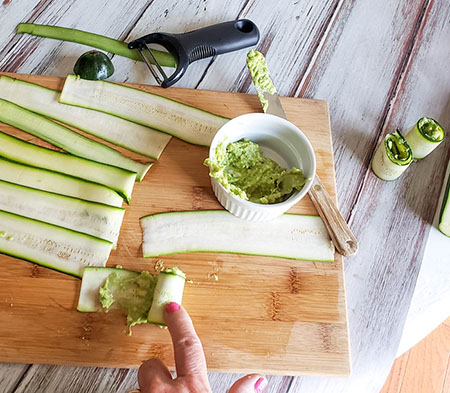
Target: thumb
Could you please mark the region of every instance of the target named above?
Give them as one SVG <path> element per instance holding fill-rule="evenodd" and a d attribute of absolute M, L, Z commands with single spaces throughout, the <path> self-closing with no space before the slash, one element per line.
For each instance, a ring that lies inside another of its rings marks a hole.
<path fill-rule="evenodd" d="M 266 388 L 268 384 L 267 379 L 262 376 L 258 374 L 250 374 L 241 378 L 234 383 L 230 389 L 228 393 L 262 393 L 265 388 Z"/>

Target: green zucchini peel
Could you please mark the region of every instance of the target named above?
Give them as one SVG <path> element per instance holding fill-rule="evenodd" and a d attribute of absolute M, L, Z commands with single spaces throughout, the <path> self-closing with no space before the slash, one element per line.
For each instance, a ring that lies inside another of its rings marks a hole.
<path fill-rule="evenodd" d="M 15 31 L 19 34 L 29 34 L 42 37 L 56 39 L 64 41 L 77 43 L 83 45 L 89 46 L 138 61 L 144 61 L 137 51 L 129 49 L 127 43 L 97 34 L 75 29 L 56 26 L 34 24 L 30 23 L 20 23 Z M 151 50 L 160 65 L 162 66 L 175 68 L 177 63 L 173 56 L 169 53 L 163 51 Z"/>

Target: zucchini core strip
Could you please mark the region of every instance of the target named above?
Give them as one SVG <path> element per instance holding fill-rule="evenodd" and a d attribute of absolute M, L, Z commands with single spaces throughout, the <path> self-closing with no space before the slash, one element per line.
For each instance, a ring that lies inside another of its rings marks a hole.
<path fill-rule="evenodd" d="M 40 190 L 52 192 L 85 200 L 105 204 L 110 206 L 121 207 L 123 203 L 122 197 L 116 192 L 105 186 L 63 174 L 29 166 L 10 161 L 0 158 L 0 180 L 25 186 Z"/>
<path fill-rule="evenodd" d="M 223 210 L 214 210 L 210 211 L 197 211 L 164 213 L 147 216 L 140 219 L 143 232 L 143 257 L 150 257 L 177 253 L 198 252 L 213 252 L 258 255 L 313 261 L 334 261 L 334 246 L 322 221 L 319 216 L 286 214 L 262 225 L 261 223 L 242 220 Z"/>
<path fill-rule="evenodd" d="M 125 209 L 82 200 L 75 198 L 39 190 L 11 183 L 0 181 L 0 210 L 6 211 L 45 222 L 81 232 L 112 242 L 116 246 L 118 239 L 121 225 L 124 217 Z"/>
<path fill-rule="evenodd" d="M 405 136 L 405 138 L 413 152 L 414 159 L 419 160 L 424 158 L 434 150 L 445 138 L 445 132 L 441 125 L 436 121 L 427 117 L 423 117 L 413 126 L 409 128 Z"/>
<path fill-rule="evenodd" d="M 64 174 L 83 179 L 106 186 L 116 191 L 129 203 L 132 191 L 137 173 L 132 172 L 116 167 L 103 164 L 68 154 L 37 146 L 28 142 L 23 141 L 0 131 L 0 156 L 10 160 Z"/>
<path fill-rule="evenodd" d="M 19 258 L 78 277 L 82 276 L 83 269 L 87 266 L 105 266 L 111 250 L 112 243 L 92 236 L 57 226 L 0 210 L 0 253 L 5 254 Z"/>
<path fill-rule="evenodd" d="M 141 181 L 150 168 L 152 164 L 142 164 L 134 161 L 122 155 L 115 150 L 103 144 L 90 139 L 40 115 L 30 111 L 18 105 L 6 100 L 0 99 L 0 121 L 20 129 L 38 137 L 76 156 L 125 169 L 129 171 L 137 173 L 136 180 Z"/>
<path fill-rule="evenodd" d="M 136 50 L 129 49 L 127 43 L 97 34 L 75 29 L 55 26 L 26 23 L 20 23 L 15 31 L 19 34 L 26 34 L 76 43 L 99 49 L 138 61 L 143 61 L 139 54 Z M 176 61 L 170 53 L 156 50 L 152 50 L 156 59 L 161 66 L 170 67 L 176 67 Z"/>
<path fill-rule="evenodd" d="M 193 144 L 209 146 L 213 137 L 221 126 L 226 123 L 229 119 L 192 107 L 164 97 L 133 88 L 109 82 L 84 80 L 74 75 L 69 75 L 66 79 L 60 98 L 61 103 L 92 109 L 110 114 L 166 133 Z"/>
<path fill-rule="evenodd" d="M 373 158 L 371 167 L 375 175 L 381 179 L 387 181 L 391 181 L 397 179 L 410 165 L 413 159 L 412 151 L 406 140 L 397 128 L 396 132 L 387 134 L 382 143 L 378 147 Z"/>
<path fill-rule="evenodd" d="M 15 79 L 5 76 L 0 76 L 0 98 L 14 103 L 22 107 L 44 116 L 51 118 L 76 128 L 137 153 L 153 159 L 158 159 L 171 138 L 171 136 L 144 126 L 104 113 L 83 108 L 59 104 L 60 92 L 40 86 L 36 84 Z"/>

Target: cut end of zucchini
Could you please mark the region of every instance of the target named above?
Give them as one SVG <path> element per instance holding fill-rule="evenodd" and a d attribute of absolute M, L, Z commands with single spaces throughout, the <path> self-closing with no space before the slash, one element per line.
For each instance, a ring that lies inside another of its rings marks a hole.
<path fill-rule="evenodd" d="M 408 130 L 405 137 L 413 152 L 414 158 L 416 161 L 424 158 L 434 150 L 445 138 L 445 132 L 441 125 L 434 119 L 428 117 L 420 118 L 417 123 Z"/>
<path fill-rule="evenodd" d="M 372 160 L 371 167 L 375 175 L 381 179 L 387 181 L 391 181 L 397 179 L 408 167 L 411 163 L 413 159 L 412 151 L 406 140 L 397 128 L 396 132 L 387 134 L 383 141 L 378 147 Z"/>

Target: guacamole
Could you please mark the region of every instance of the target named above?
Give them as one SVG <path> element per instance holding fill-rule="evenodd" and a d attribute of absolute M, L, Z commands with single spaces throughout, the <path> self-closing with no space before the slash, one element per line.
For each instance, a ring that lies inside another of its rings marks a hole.
<path fill-rule="evenodd" d="M 265 58 L 260 52 L 254 50 L 250 50 L 247 55 L 247 65 L 254 84 L 257 90 L 258 96 L 263 107 L 264 112 L 267 112 L 268 102 L 264 97 L 264 92 L 271 94 L 276 94 L 276 89 L 271 79 Z"/>
<path fill-rule="evenodd" d="M 216 179 L 231 193 L 245 200 L 257 203 L 266 204 L 278 203 L 284 201 L 296 190 L 301 190 L 306 181 L 305 177 L 300 169 L 294 168 L 287 170 L 281 167 L 274 161 L 264 156 L 256 143 L 244 138 L 238 142 L 229 143 L 226 147 L 223 142 L 218 145 L 216 149 L 215 160 L 206 159 L 204 164 L 210 167 L 210 176 Z"/>
<path fill-rule="evenodd" d="M 103 308 L 108 309 L 114 304 L 118 308 L 127 314 L 127 324 L 129 327 L 143 323 L 147 323 L 147 316 L 153 300 L 153 295 L 157 281 L 157 276 L 145 271 L 134 275 L 124 275 L 117 272 L 110 274 L 106 279 L 99 291 L 100 299 Z"/>

